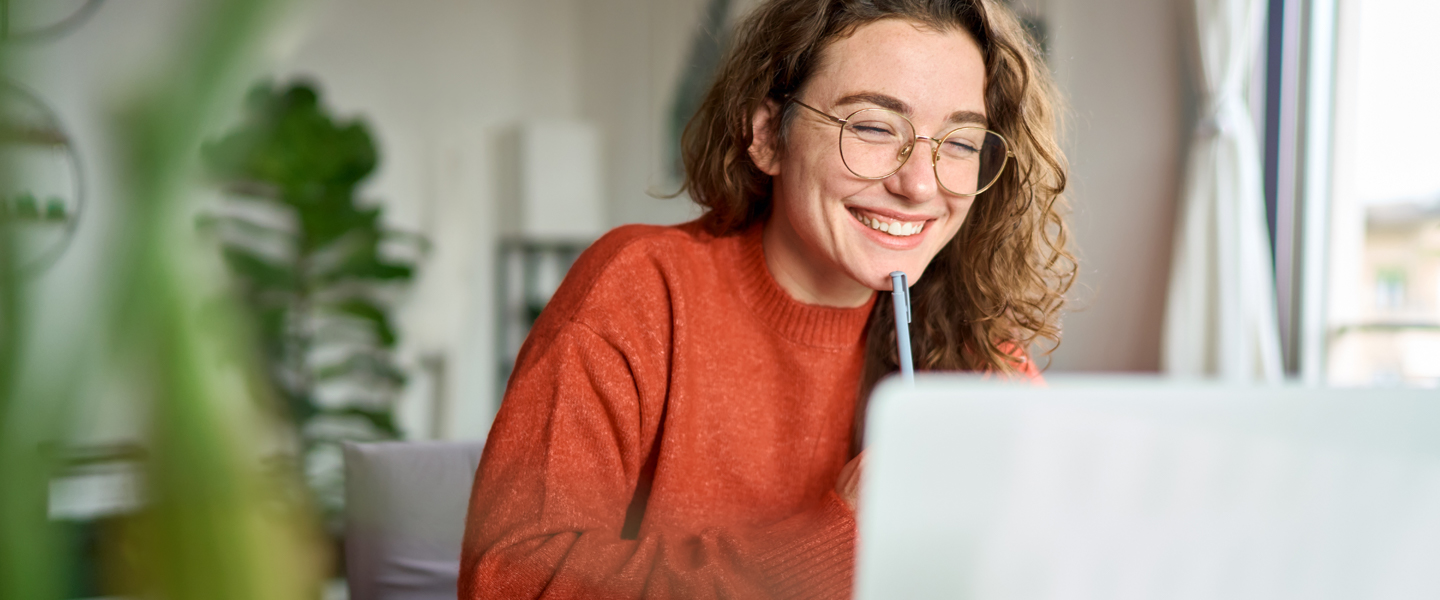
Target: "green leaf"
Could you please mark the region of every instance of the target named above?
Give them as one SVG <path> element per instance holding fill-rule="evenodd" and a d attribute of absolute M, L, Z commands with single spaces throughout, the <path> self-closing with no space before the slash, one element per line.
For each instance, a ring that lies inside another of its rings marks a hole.
<path fill-rule="evenodd" d="M 245 119 L 235 132 L 205 147 L 204 156 L 212 174 L 224 177 L 248 177 L 273 183 L 285 190 L 284 201 L 297 205 L 311 204 L 327 196 L 327 189 L 342 189 L 347 193 L 373 172 L 378 161 L 378 155 L 367 127 L 360 120 L 338 121 L 331 118 L 320 104 L 317 92 L 310 84 L 298 83 L 278 92 L 269 83 L 252 88 L 247 100 Z"/>
<path fill-rule="evenodd" d="M 283 290 L 289 291 L 295 289 L 295 274 L 291 269 L 274 263 L 245 249 L 234 246 L 228 246 L 221 250 L 226 262 L 235 274 L 245 279 L 248 284 L 256 288 Z"/>
<path fill-rule="evenodd" d="M 316 368 L 313 374 L 315 381 L 320 382 L 344 378 L 363 378 L 380 381 L 396 387 L 403 386 L 407 378 L 404 372 L 397 368 L 386 355 L 373 352 L 357 352 L 340 362 Z"/>
<path fill-rule="evenodd" d="M 359 298 L 353 298 L 348 300 L 324 305 L 325 309 L 331 310 L 372 324 L 376 338 L 384 347 L 393 347 L 397 340 L 397 336 L 390 322 L 388 312 L 377 303 L 369 299 Z"/>

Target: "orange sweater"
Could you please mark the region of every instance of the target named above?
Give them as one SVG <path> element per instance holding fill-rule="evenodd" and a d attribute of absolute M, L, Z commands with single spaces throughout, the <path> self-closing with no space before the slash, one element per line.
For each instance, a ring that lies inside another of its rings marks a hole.
<path fill-rule="evenodd" d="M 677 227 L 625 226 L 605 235 L 581 256 L 533 328 L 521 350 L 477 473 L 466 527 L 459 598 L 670 598 L 849 597 L 857 531 L 852 513 L 832 490 L 847 455 L 870 303 L 850 310 L 800 304 L 778 287 L 765 266 L 758 228 L 737 236 L 714 238 L 692 224 Z"/>
<path fill-rule="evenodd" d="M 693 223 L 677 227 L 625 226 L 605 235 L 580 257 L 532 330 L 521 350 L 477 472 L 466 529 L 459 584 L 459 598 L 845 598 L 850 596 L 856 538 L 854 515 L 832 489 L 847 458 L 864 345 L 863 333 L 873 301 L 855 309 L 826 308 L 798 303 L 778 286 L 765 265 L 758 227 L 738 236 L 712 238 Z M 1023 362 L 1024 373 L 1039 377 L 1030 361 Z"/>

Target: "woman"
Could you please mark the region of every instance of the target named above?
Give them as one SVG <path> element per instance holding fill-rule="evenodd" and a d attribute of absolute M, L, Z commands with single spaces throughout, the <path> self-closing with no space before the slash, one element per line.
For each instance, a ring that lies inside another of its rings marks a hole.
<path fill-rule="evenodd" d="M 459 586 L 461 598 L 847 597 L 855 549 L 854 505 L 861 460 L 853 431 L 870 388 L 896 364 L 892 313 L 886 298 L 892 271 L 904 271 L 912 282 L 914 350 L 919 367 L 1039 376 L 1023 350 L 1038 337 L 1058 341 L 1057 313 L 1073 270 L 1059 210 L 1066 174 L 1054 137 L 1053 92 L 1044 70 L 1014 17 L 989 0 L 770 0 L 749 15 L 684 140 L 687 191 L 707 210 L 701 220 L 676 227 L 624 226 L 606 235 L 582 255 L 523 346 L 475 479 Z"/>

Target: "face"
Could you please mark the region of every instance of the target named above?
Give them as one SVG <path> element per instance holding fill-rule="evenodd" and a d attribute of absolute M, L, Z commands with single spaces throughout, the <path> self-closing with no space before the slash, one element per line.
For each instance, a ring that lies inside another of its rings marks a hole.
<path fill-rule="evenodd" d="M 798 107 L 787 132 L 783 150 L 777 153 L 767 130 L 779 107 L 771 105 L 757 113 L 755 142 L 750 155 L 774 181 L 774 209 L 763 236 L 768 264 L 780 285 L 803 302 L 849 307 L 867 301 L 873 290 L 890 290 L 890 272 L 905 271 L 911 284 L 918 281 L 933 258 L 958 232 L 974 198 L 950 194 L 937 184 L 928 141 L 917 141 L 911 157 L 894 175 L 877 181 L 857 177 L 844 165 L 838 149 L 839 127 L 816 113 Z M 962 31 L 937 31 L 905 20 L 893 19 L 863 25 L 848 37 L 835 41 L 822 55 L 818 70 L 795 98 L 840 119 L 862 108 L 888 108 L 909 117 L 919 135 L 938 138 L 959 126 L 984 126 L 984 69 L 980 48 Z"/>

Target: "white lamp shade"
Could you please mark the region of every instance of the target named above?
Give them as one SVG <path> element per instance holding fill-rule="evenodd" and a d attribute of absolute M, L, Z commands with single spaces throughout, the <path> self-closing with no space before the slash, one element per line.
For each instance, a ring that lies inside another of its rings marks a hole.
<path fill-rule="evenodd" d="M 512 212 L 518 222 L 509 223 L 510 233 L 533 239 L 589 239 L 597 237 L 604 229 L 600 156 L 601 148 L 599 129 L 591 122 L 574 120 L 549 119 L 528 121 L 520 125 L 516 150 L 518 157 L 518 208 Z"/>

